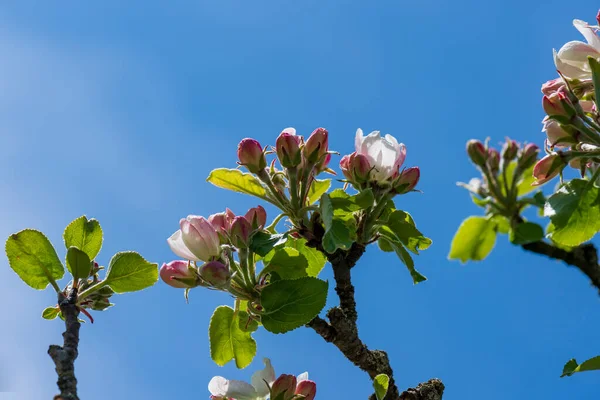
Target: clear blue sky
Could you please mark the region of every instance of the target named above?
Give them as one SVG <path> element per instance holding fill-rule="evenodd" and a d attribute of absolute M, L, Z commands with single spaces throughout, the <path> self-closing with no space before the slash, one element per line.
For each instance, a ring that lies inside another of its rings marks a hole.
<path fill-rule="evenodd" d="M 318 126 L 329 128 L 332 148 L 344 154 L 352 151 L 356 127 L 392 134 L 408 146 L 407 165 L 420 165 L 422 194 L 403 196 L 397 204 L 411 213 L 435 243 L 415 261 L 428 281 L 414 287 L 405 268 L 392 256 L 370 249 L 354 270 L 361 336 L 372 347 L 388 350 L 401 389 L 436 376 L 445 381 L 447 400 L 564 399 L 596 399 L 600 390 L 599 374 L 590 373 L 559 380 L 563 363 L 573 356 L 581 360 L 600 353 L 597 337 L 600 326 L 598 295 L 578 270 L 526 253 L 501 239 L 488 260 L 463 266 L 446 260 L 451 237 L 463 218 L 479 211 L 455 182 L 468 180 L 476 172 L 464 156 L 464 141 L 474 137 L 500 142 L 505 135 L 542 144 L 540 84 L 555 77 L 551 49 L 581 37 L 571 24 L 573 17 L 593 21 L 599 4 L 591 1 L 436 1 L 222 1 L 126 2 L 3 2 L 0 9 L 0 237 L 30 226 L 45 231 L 57 247 L 62 246 L 61 232 L 68 222 L 83 213 L 100 220 L 106 235 L 100 261 L 106 263 L 114 252 L 133 248 L 157 263 L 174 259 L 165 241 L 186 214 L 210 215 L 228 206 L 240 214 L 255 203 L 252 199 L 217 189 L 204 181 L 211 168 L 234 166 L 237 142 L 247 136 L 272 144 L 280 130 L 292 125 L 305 135 Z M 232 302 L 226 295 L 196 289 L 186 306 L 181 292 L 160 283 L 149 291 L 119 297 L 115 308 L 96 315 L 97 323 L 83 326 L 77 372 L 83 399 L 207 399 L 207 384 L 212 375 L 248 379 L 263 357 L 271 357 L 277 373 L 298 373 L 308 370 L 318 385 L 319 399 L 365 399 L 371 390 L 368 378 L 313 332 L 303 328 L 284 336 L 257 332 L 258 355 L 250 368 L 238 372 L 232 364 L 220 369 L 209 358 L 207 335 L 209 318 L 216 305 Z M 42 321 L 40 310 L 56 301 L 51 291 L 35 292 L 23 285 L 0 257 L 0 391 L 17 392 L 0 398 L 37 400 L 55 393 L 55 376 L 46 346 L 60 341 L 61 323 Z"/>

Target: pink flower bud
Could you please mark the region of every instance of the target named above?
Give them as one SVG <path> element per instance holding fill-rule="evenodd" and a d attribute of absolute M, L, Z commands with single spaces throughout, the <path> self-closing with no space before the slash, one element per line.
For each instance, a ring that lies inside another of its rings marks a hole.
<path fill-rule="evenodd" d="M 181 235 L 183 242 L 189 251 L 200 260 L 209 261 L 214 257 L 219 256 L 221 252 L 220 245 L 220 239 L 214 227 L 203 217 L 190 215 L 185 219 L 181 219 L 180 224 Z"/>
<path fill-rule="evenodd" d="M 500 154 L 497 150 L 493 148 L 489 148 L 488 151 L 488 155 L 487 164 L 489 168 L 492 173 L 496 173 L 499 169 L 500 159 Z"/>
<path fill-rule="evenodd" d="M 298 166 L 301 162 L 301 153 L 300 146 L 302 141 L 302 137 L 295 134 L 295 129 L 291 128 L 286 128 L 279 136 L 276 141 L 276 151 L 280 164 L 285 168 L 292 168 Z"/>
<path fill-rule="evenodd" d="M 487 150 L 486 150 L 484 145 L 480 141 L 472 139 L 468 141 L 466 146 L 468 155 L 473 163 L 478 166 L 481 167 L 485 166 L 488 156 Z"/>
<path fill-rule="evenodd" d="M 229 283 L 231 276 L 230 272 L 228 267 L 222 263 L 218 261 L 212 261 L 201 266 L 199 270 L 199 274 L 202 279 L 213 287 L 220 288 L 226 287 Z"/>
<path fill-rule="evenodd" d="M 315 164 L 318 163 L 324 159 L 328 151 L 328 131 L 323 128 L 316 128 L 310 136 L 306 142 L 303 151 L 304 158 L 311 164 Z"/>
<path fill-rule="evenodd" d="M 565 88 L 566 85 L 562 78 L 558 78 L 553 80 L 548 81 L 542 85 L 541 91 L 545 96 L 549 96 L 555 93 L 560 90 Z"/>
<path fill-rule="evenodd" d="M 322 158 L 320 162 L 319 161 L 315 167 L 317 173 L 319 173 L 326 170 L 327 169 L 331 159 L 331 154 L 327 153 L 324 158 Z"/>
<path fill-rule="evenodd" d="M 244 166 L 252 173 L 257 173 L 265 169 L 267 165 L 266 159 L 261 146 L 257 140 L 246 138 L 239 143 L 237 152 L 240 165 Z"/>
<path fill-rule="evenodd" d="M 575 114 L 575 110 L 571 102 L 568 98 L 567 94 L 565 90 L 560 90 L 548 96 L 543 97 L 542 105 L 544 110 L 548 116 L 560 116 L 569 117 L 569 118 Z"/>
<path fill-rule="evenodd" d="M 501 155 L 504 160 L 508 161 L 512 161 L 517 155 L 519 150 L 519 146 L 516 141 L 506 138 L 506 142 L 503 146 Z"/>
<path fill-rule="evenodd" d="M 530 144 L 525 145 L 520 154 L 518 161 L 518 165 L 521 170 L 524 170 L 532 166 L 536 162 L 539 152 L 538 146 L 532 143 L 528 143 Z"/>
<path fill-rule="evenodd" d="M 350 182 L 357 183 L 361 183 L 365 182 L 369 180 L 369 174 L 372 168 L 367 157 L 364 155 L 355 152 L 349 155 L 345 155 L 340 161 L 340 167 L 342 171 L 345 176 Z"/>
<path fill-rule="evenodd" d="M 266 224 L 267 215 L 265 209 L 259 205 L 259 206 L 252 208 L 246 213 L 245 218 L 251 225 L 253 230 L 258 230 L 263 229 Z"/>
<path fill-rule="evenodd" d="M 293 398 L 295 393 L 297 381 L 295 376 L 283 374 L 276 379 L 271 388 L 271 399 L 280 398 L 277 396 L 282 396 L 282 400 L 289 400 Z"/>
<path fill-rule="evenodd" d="M 537 179 L 532 185 L 537 186 L 547 182 L 557 176 L 564 168 L 567 165 L 560 154 L 554 153 L 544 157 L 535 164 L 533 171 L 533 176 Z"/>
<path fill-rule="evenodd" d="M 221 244 L 229 243 L 228 236 L 231 224 L 235 216 L 231 210 L 227 209 L 225 213 L 217 213 L 209 216 L 208 221 L 218 233 Z"/>
<path fill-rule="evenodd" d="M 305 396 L 305 400 L 314 400 L 317 391 L 316 384 L 315 382 L 308 380 L 301 380 L 297 385 L 295 393 L 296 394 L 304 395 Z"/>
<path fill-rule="evenodd" d="M 551 146 L 556 146 L 567 147 L 576 142 L 572 134 L 568 130 L 563 128 L 558 122 L 546 116 L 542 122 L 544 125 L 542 131 L 545 132 L 549 142 Z"/>
<path fill-rule="evenodd" d="M 233 245 L 239 248 L 248 248 L 250 236 L 253 230 L 250 222 L 244 217 L 239 216 L 234 218 L 231 228 L 230 233 L 231 240 Z"/>
<path fill-rule="evenodd" d="M 177 260 L 163 264 L 160 269 L 160 278 L 167 284 L 176 288 L 192 288 L 197 286 L 197 277 L 193 268 L 189 268 L 187 261 Z"/>
<path fill-rule="evenodd" d="M 400 194 L 404 194 L 412 191 L 417 184 L 419 180 L 420 176 L 420 172 L 419 167 L 412 167 L 404 170 L 399 176 L 394 184 L 396 193 Z"/>

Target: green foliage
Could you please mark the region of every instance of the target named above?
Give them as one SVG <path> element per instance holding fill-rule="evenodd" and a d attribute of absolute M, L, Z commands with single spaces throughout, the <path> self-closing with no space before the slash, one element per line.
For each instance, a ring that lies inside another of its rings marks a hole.
<path fill-rule="evenodd" d="M 591 239 L 600 229 L 600 190 L 589 181 L 580 179 L 573 179 L 564 185 L 550 197 L 547 200 L 544 211 L 544 215 L 550 217 L 555 230 L 548 235 L 553 241 L 566 246 L 576 246 Z"/>
<path fill-rule="evenodd" d="M 396 241 L 388 236 L 382 234 L 378 241 L 380 249 L 386 252 L 390 252 L 394 251 L 400 260 L 407 268 L 413 280 L 413 283 L 416 284 L 421 282 L 427 280 L 427 278 L 421 274 L 415 269 L 414 262 L 410 254 L 399 241 Z"/>
<path fill-rule="evenodd" d="M 259 324 L 258 323 L 255 319 L 251 318 L 249 313 L 245 311 L 238 311 L 238 315 L 239 327 L 241 331 L 250 333 L 255 332 L 258 328 Z"/>
<path fill-rule="evenodd" d="M 147 262 L 139 253 L 129 251 L 127 252 L 120 252 L 114 255 L 110 262 L 104 283 L 108 285 L 117 293 L 122 293 L 142 290 L 153 285 L 158 279 L 158 264 Z"/>
<path fill-rule="evenodd" d="M 42 318 L 49 320 L 52 320 L 56 318 L 60 312 L 60 309 L 56 306 L 52 307 L 48 307 L 43 310 L 42 314 Z"/>
<path fill-rule="evenodd" d="M 240 318 L 239 312 L 235 312 L 232 308 L 225 306 L 220 306 L 216 308 L 210 321 L 209 330 L 210 352 L 212 360 L 219 366 L 223 366 L 233 359 L 235 359 L 236 366 L 241 369 L 247 367 L 252 361 L 256 353 L 256 342 L 251 336 L 251 332 L 245 331 L 241 328 L 242 322 Z"/>
<path fill-rule="evenodd" d="M 88 254 L 76 247 L 69 247 L 67 253 L 66 259 L 67 263 L 67 268 L 73 277 L 74 281 L 87 278 L 90 274 L 92 266 L 92 263 L 88 255 Z"/>
<path fill-rule="evenodd" d="M 286 243 L 287 239 L 287 234 L 272 234 L 262 231 L 257 231 L 251 238 L 250 246 L 249 246 L 252 251 L 262 257 L 264 257 L 275 248 L 280 248 Z"/>
<path fill-rule="evenodd" d="M 339 214 L 339 210 L 347 213 L 369 208 L 373 205 L 375 200 L 374 195 L 371 189 L 364 190 L 355 195 L 350 195 L 342 189 L 336 189 L 329 194 L 332 205 L 334 209 L 334 213 Z"/>
<path fill-rule="evenodd" d="M 103 243 L 103 233 L 99 222 L 95 219 L 88 220 L 86 216 L 81 216 L 70 223 L 66 228 L 63 234 L 63 237 L 66 248 L 75 247 L 87 254 L 90 260 L 94 260 L 100 251 Z"/>
<path fill-rule="evenodd" d="M 321 252 L 314 248 L 309 247 L 305 244 L 307 243 L 305 239 L 291 239 L 286 242 L 285 246 L 296 250 L 305 257 L 308 263 L 306 270 L 307 275 L 313 277 L 317 277 L 325 265 L 327 261 L 326 257 Z"/>
<path fill-rule="evenodd" d="M 308 196 L 308 201 L 311 205 L 318 201 L 323 194 L 327 192 L 331 185 L 331 179 L 327 179 L 321 180 L 315 179 L 311 185 L 309 189 Z"/>
<path fill-rule="evenodd" d="M 54 248 L 48 239 L 41 232 L 31 229 L 26 229 L 15 234 L 10 235 L 6 243 L 5 248 L 10 266 L 25 283 L 31 287 L 38 290 L 43 290 L 51 283 L 56 287 L 55 281 L 61 279 L 64 275 L 64 268 Z"/>
<path fill-rule="evenodd" d="M 272 283 L 265 287 L 261 292 L 260 301 L 264 311 L 261 315 L 261 322 L 267 331 L 274 333 L 284 333 L 302 326 L 311 321 L 325 307 L 328 287 L 328 283 L 313 277 L 306 277 L 294 280 L 279 280 Z"/>
<path fill-rule="evenodd" d="M 266 190 L 260 181 L 253 175 L 248 173 L 244 173 L 237 169 L 218 168 L 212 171 L 208 176 L 207 181 L 218 187 L 254 196 L 267 200 Z"/>
<path fill-rule="evenodd" d="M 464 263 L 470 260 L 478 261 L 485 259 L 495 245 L 497 223 L 493 220 L 488 218 L 476 216 L 471 216 L 464 220 L 458 229 L 451 243 L 451 248 L 448 259 L 457 259 Z"/>
<path fill-rule="evenodd" d="M 528 222 L 519 223 L 515 228 L 510 230 L 509 236 L 509 240 L 514 244 L 519 245 L 540 241 L 544 238 L 544 230 L 539 224 Z"/>
<path fill-rule="evenodd" d="M 373 385 L 375 392 L 375 393 L 377 400 L 383 400 L 385 396 L 387 393 L 389 385 L 389 378 L 390 377 L 385 374 L 378 374 L 373 380 Z"/>
<path fill-rule="evenodd" d="M 264 257 L 263 262 L 265 264 L 265 268 L 262 273 L 264 274 L 274 272 L 282 279 L 295 279 L 307 276 L 308 261 L 305 256 L 295 249 L 288 247 L 281 248 L 271 252 Z"/>
<path fill-rule="evenodd" d="M 536 180 L 533 176 L 533 172 L 534 164 L 522 173 L 517 183 L 517 197 L 525 195 L 536 189 L 536 186 L 532 186 L 532 183 Z M 517 165 L 517 161 L 513 161 L 506 167 L 507 183 L 510 188 L 513 182 L 514 174 Z M 500 173 L 497 178 L 498 180 L 498 184 L 503 195 L 506 195 L 506 191 L 504 185 L 503 173 Z"/>
<path fill-rule="evenodd" d="M 331 198 L 326 194 L 322 194 L 320 204 L 321 217 L 323 221 L 325 229 L 325 233 L 322 240 L 323 249 L 328 253 L 332 254 L 338 249 L 349 250 L 356 238 L 356 223 L 354 219 L 345 219 L 339 216 L 334 216 L 334 208 Z"/>
<path fill-rule="evenodd" d="M 595 102 L 598 109 L 600 109 L 600 64 L 594 57 L 588 56 L 588 60 L 592 73 L 592 77 L 595 93 L 594 91 L 595 98 Z"/>
<path fill-rule="evenodd" d="M 569 360 L 565 365 L 561 377 L 573 375 L 575 373 L 594 370 L 600 370 L 600 355 L 590 359 L 580 364 L 574 359 Z"/>
<path fill-rule="evenodd" d="M 406 212 L 399 210 L 394 210 L 388 218 L 387 222 L 382 230 L 386 232 L 386 227 L 389 231 L 398 240 L 410 251 L 418 255 L 418 250 L 425 250 L 432 244 L 432 240 L 426 237 L 417 229 L 411 216 Z"/>

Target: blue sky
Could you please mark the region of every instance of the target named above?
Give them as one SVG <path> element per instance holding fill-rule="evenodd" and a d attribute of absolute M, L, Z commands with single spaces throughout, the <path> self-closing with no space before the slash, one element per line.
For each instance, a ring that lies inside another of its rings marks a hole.
<path fill-rule="evenodd" d="M 0 237 L 29 226 L 41 229 L 59 249 L 63 227 L 82 213 L 100 219 L 106 237 L 99 261 L 106 263 L 115 251 L 135 249 L 154 262 L 174 259 L 165 241 L 186 214 L 208 215 L 228 207 L 241 214 L 256 201 L 212 187 L 204 181 L 212 167 L 234 167 L 236 144 L 246 136 L 271 145 L 282 128 L 293 126 L 306 135 L 319 125 L 330 129 L 331 149 L 351 153 L 357 127 L 390 133 L 408 146 L 407 164 L 421 167 L 420 193 L 404 196 L 396 203 L 414 216 L 420 228 L 434 240 L 433 246 L 416 259 L 418 269 L 430 279 L 414 287 L 405 268 L 394 257 L 371 248 L 354 270 L 361 336 L 372 347 L 388 350 L 401 389 L 436 376 L 445 381 L 447 399 L 596 399 L 600 384 L 593 372 L 559 380 L 562 364 L 573 356 L 581 360 L 599 353 L 596 335 L 600 328 L 598 294 L 577 270 L 524 252 L 501 238 L 488 260 L 463 266 L 446 260 L 451 238 L 463 218 L 480 212 L 455 183 L 476 175 L 463 153 L 466 139 L 490 137 L 495 144 L 507 136 L 542 144 L 540 84 L 555 77 L 551 49 L 581 37 L 571 24 L 573 17 L 593 21 L 598 4 L 588 0 L 576 2 L 387 1 L 369 2 L 250 2 L 228 1 L 105 2 L 101 4 L 8 2 L 0 5 L 0 188 Z M 263 357 L 270 357 L 278 373 L 298 373 L 308 370 L 318 385 L 319 399 L 364 399 L 372 391 L 367 376 L 344 359 L 335 348 L 306 328 L 284 336 L 257 332 L 258 355 L 249 369 L 219 368 L 209 358 L 207 335 L 209 317 L 217 305 L 232 303 L 226 295 L 197 289 L 186 306 L 182 293 L 161 283 L 150 290 L 117 298 L 118 305 L 82 328 L 77 372 L 82 398 L 208 399 L 207 384 L 212 375 L 248 379 Z M 56 301 L 51 291 L 35 292 L 24 286 L 0 257 L 0 298 L 6 309 L 0 315 L 0 390 L 6 399 L 40 399 L 56 392 L 55 377 L 46 346 L 60 341 L 61 323 L 42 321 L 40 310 Z M 332 279 L 327 269 L 322 278 Z"/>

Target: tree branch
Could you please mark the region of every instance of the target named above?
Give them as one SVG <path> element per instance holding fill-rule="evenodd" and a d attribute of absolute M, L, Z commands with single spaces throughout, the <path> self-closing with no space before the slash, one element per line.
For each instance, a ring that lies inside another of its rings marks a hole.
<path fill-rule="evenodd" d="M 79 312 L 76 305 L 77 297 L 77 288 L 73 288 L 67 297 L 62 293 L 58 293 L 58 303 L 63 316 L 65 319 L 65 331 L 63 335 L 64 342 L 62 347 L 57 345 L 50 345 L 48 352 L 54 363 L 58 379 L 57 384 L 61 394 L 55 396 L 53 400 L 79 400 L 77 393 L 77 381 L 74 371 L 74 363 L 78 355 L 79 334 L 80 326 L 78 319 Z"/>
<path fill-rule="evenodd" d="M 574 248 L 570 251 L 559 248 L 554 245 L 544 241 L 540 241 L 522 245 L 522 248 L 528 251 L 562 261 L 569 265 L 577 267 L 581 271 L 591 280 L 591 284 L 600 292 L 600 265 L 598 265 L 598 257 L 597 250 L 593 244 L 584 244 Z"/>

